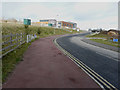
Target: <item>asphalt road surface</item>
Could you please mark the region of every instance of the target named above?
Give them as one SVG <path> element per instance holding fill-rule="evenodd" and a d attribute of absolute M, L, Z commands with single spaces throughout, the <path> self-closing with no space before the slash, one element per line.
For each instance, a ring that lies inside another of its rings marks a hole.
<path fill-rule="evenodd" d="M 120 89 L 119 85 L 117 84 L 120 84 L 119 80 L 120 80 L 118 76 L 120 75 L 120 69 L 118 69 L 118 67 L 120 64 L 120 60 L 118 58 L 118 52 L 117 52 L 110 50 L 99 47 L 86 43 L 81 40 L 83 40 L 85 35 L 90 34 L 88 33 L 82 33 L 84 34 L 79 34 L 75 35 L 67 36 L 59 38 L 56 40 L 59 45 L 75 57 L 81 61 L 97 73 L 105 79 L 110 83 L 117 88 L 119 88 Z"/>
<path fill-rule="evenodd" d="M 120 49 L 117 47 L 112 46 L 100 43 L 98 43 L 88 39 L 84 39 L 81 41 L 83 41 L 90 44 L 97 46 L 102 47 L 106 49 L 108 49 L 114 51 L 119 52 Z"/>

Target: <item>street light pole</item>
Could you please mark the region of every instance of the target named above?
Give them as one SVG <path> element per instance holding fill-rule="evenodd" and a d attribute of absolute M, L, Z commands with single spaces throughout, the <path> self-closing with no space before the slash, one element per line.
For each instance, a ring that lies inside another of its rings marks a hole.
<path fill-rule="evenodd" d="M 59 16 L 57 13 L 56 18 L 57 20 L 57 16 Z M 54 29 L 54 35 L 55 33 L 55 27 Z"/>

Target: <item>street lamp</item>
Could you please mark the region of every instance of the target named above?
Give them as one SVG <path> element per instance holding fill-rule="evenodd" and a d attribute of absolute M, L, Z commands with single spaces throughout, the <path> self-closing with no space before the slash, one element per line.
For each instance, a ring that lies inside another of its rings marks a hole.
<path fill-rule="evenodd" d="M 56 22 L 57 20 L 58 15 L 59 16 L 57 13 L 56 18 Z M 55 29 L 54 27 L 54 35 L 55 33 Z M 57 26 L 57 22 L 56 25 L 55 28 L 56 26 Z"/>

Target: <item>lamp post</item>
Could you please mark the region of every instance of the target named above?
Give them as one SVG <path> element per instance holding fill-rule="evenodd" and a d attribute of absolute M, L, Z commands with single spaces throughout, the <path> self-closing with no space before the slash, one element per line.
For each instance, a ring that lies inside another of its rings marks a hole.
<path fill-rule="evenodd" d="M 57 17 L 59 16 L 58 14 L 56 15 L 56 21 L 57 21 Z M 55 28 L 54 28 L 54 34 L 55 34 Z M 57 23 L 56 23 L 57 26 Z M 55 26 L 56 27 L 56 26 Z"/>

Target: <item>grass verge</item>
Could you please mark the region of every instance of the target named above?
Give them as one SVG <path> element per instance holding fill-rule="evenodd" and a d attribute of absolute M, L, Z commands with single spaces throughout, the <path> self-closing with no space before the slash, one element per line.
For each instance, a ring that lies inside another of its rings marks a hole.
<path fill-rule="evenodd" d="M 100 34 L 102 33 L 93 35 L 88 35 L 85 37 L 96 38 L 105 38 L 107 40 L 101 39 L 89 39 L 91 40 L 95 42 L 96 42 L 108 45 L 118 47 L 120 47 L 120 44 L 117 42 L 110 41 L 107 39 L 111 37 L 106 34 Z"/>
<path fill-rule="evenodd" d="M 2 35 L 7 35 L 11 33 L 14 34 L 18 33 L 22 33 L 35 34 L 40 36 L 41 38 L 42 36 L 45 37 L 47 35 L 55 35 L 68 34 L 79 33 L 82 31 L 78 32 L 75 30 L 71 29 L 67 30 L 69 29 L 61 29 L 49 27 L 43 27 L 30 25 L 27 29 L 25 29 L 23 24 L 17 24 L 7 23 L 3 23 L 2 26 Z M 71 31 L 73 32 L 70 32 Z"/>
<path fill-rule="evenodd" d="M 4 83 L 8 76 L 12 71 L 15 67 L 17 63 L 18 64 L 21 60 L 22 61 L 23 54 L 28 48 L 31 43 L 27 43 L 23 44 L 13 51 L 9 53 L 5 56 L 2 58 L 2 82 Z"/>
<path fill-rule="evenodd" d="M 108 45 L 118 47 L 120 47 L 120 45 L 116 42 L 111 42 L 106 40 L 100 39 L 89 39 L 91 40 L 95 42 L 96 42 Z"/>
<path fill-rule="evenodd" d="M 90 37 L 93 38 L 91 37 L 102 38 L 108 38 L 108 36 L 104 34 L 97 34 L 93 35 L 88 35 L 85 37 Z"/>

